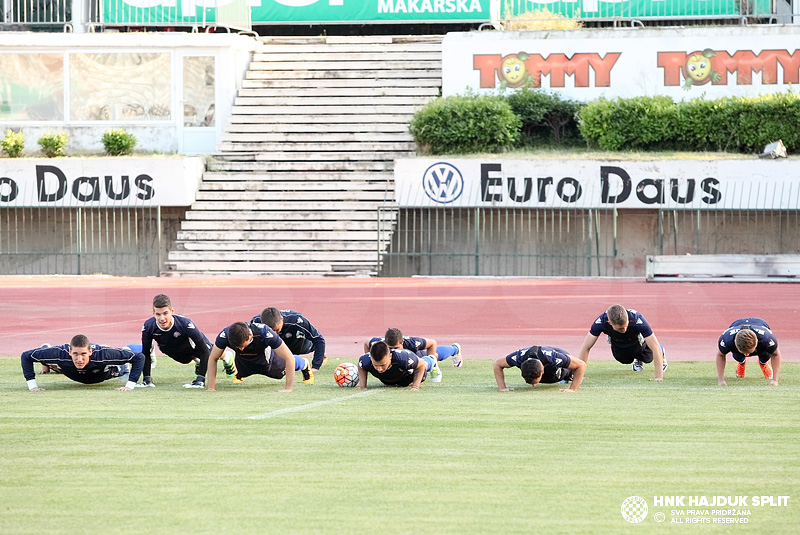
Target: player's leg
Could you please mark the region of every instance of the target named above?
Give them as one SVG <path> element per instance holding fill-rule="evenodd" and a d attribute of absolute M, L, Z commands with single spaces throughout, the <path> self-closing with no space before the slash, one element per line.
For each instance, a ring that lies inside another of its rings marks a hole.
<path fill-rule="evenodd" d="M 731 355 L 736 362 L 737 363 L 736 367 L 735 374 L 737 378 L 745 378 L 746 358 L 744 357 L 739 357 L 731 351 Z"/>
<path fill-rule="evenodd" d="M 773 371 L 769 361 L 771 360 L 771 356 L 767 356 L 766 360 L 762 361 L 762 357 L 758 357 L 760 366 L 763 374 L 765 378 L 771 380 L 773 377 Z"/>
<path fill-rule="evenodd" d="M 301 371 L 303 378 L 303 383 L 309 384 L 313 384 L 315 380 L 312 368 L 312 364 L 308 359 L 303 357 L 299 355 L 293 355 L 295 362 L 295 371 Z"/>
<path fill-rule="evenodd" d="M 440 383 L 442 379 L 442 374 L 440 369 L 438 365 L 438 361 L 434 357 L 429 355 L 426 355 L 419 358 L 426 363 L 426 370 L 429 375 L 430 373 L 431 381 L 434 383 Z"/>
<path fill-rule="evenodd" d="M 452 357 L 453 358 L 452 363 L 453 367 L 460 367 L 463 363 L 463 357 L 461 353 L 461 348 L 459 343 L 453 343 L 455 344 L 437 346 L 436 353 L 438 361 L 442 361 Z"/>

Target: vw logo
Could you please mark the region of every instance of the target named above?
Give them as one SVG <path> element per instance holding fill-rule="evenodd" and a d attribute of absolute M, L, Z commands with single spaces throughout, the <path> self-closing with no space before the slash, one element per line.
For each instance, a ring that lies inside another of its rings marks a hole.
<path fill-rule="evenodd" d="M 463 177 L 458 169 L 449 163 L 440 162 L 430 166 L 425 172 L 423 176 L 423 188 L 427 196 L 435 202 L 445 204 L 450 203 L 459 198 L 463 191 L 464 183 Z"/>

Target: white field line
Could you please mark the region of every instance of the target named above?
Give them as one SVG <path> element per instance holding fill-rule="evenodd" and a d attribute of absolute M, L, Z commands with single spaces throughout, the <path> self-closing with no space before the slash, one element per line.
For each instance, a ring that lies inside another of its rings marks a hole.
<path fill-rule="evenodd" d="M 338 403 L 343 401 L 376 393 L 381 391 L 384 389 L 373 389 L 359 392 L 351 395 L 338 397 L 332 399 L 319 401 L 302 405 L 280 409 L 262 414 L 246 417 L 246 419 L 257 420 L 267 419 L 294 412 L 302 411 L 329 404 Z"/>

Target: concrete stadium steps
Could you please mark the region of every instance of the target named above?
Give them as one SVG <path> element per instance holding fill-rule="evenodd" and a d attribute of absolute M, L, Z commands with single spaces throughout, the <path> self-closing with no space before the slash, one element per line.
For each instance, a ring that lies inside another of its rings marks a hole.
<path fill-rule="evenodd" d="M 441 36 L 372 36 L 368 37 L 282 37 L 262 38 L 234 103 L 232 114 L 214 158 L 210 161 L 196 199 L 181 225 L 175 250 L 169 252 L 166 274 L 310 274 L 323 275 L 376 273 L 380 268 L 380 254 L 391 238 L 395 221 L 395 212 L 379 210 L 386 200 L 394 199 L 393 160 L 414 154 L 415 146 L 407 125 L 417 109 L 441 93 Z"/>

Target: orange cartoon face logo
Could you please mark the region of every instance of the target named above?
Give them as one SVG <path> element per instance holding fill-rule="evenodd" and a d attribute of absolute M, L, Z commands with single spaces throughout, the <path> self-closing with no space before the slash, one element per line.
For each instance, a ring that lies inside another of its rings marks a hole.
<path fill-rule="evenodd" d="M 522 51 L 521 53 L 508 55 L 502 60 L 498 76 L 501 81 L 500 89 L 511 88 L 517 88 L 522 86 L 527 83 L 533 78 L 527 71 L 524 63 L 530 56 Z"/>
<path fill-rule="evenodd" d="M 696 52 L 689 55 L 682 69 L 683 74 L 685 81 L 683 85 L 683 90 L 688 90 L 694 85 L 702 85 L 710 81 L 714 82 L 718 81 L 721 77 L 718 72 L 712 69 L 711 59 L 716 55 L 714 51 L 710 49 L 706 49 L 701 52 Z"/>

